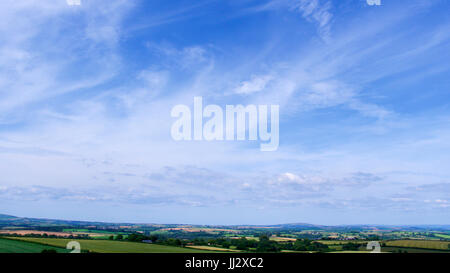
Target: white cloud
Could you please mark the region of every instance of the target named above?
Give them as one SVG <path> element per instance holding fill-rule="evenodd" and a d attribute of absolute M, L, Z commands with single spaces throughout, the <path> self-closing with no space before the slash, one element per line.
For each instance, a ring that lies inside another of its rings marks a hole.
<path fill-rule="evenodd" d="M 300 13 L 303 18 L 309 22 L 317 25 L 318 33 L 322 40 L 326 42 L 330 41 L 331 27 L 331 23 L 333 15 L 330 11 L 332 7 L 331 1 L 323 0 L 272 0 L 267 2 L 256 7 L 251 8 L 246 11 L 251 12 L 259 12 L 273 10 L 287 9 L 296 12 Z"/>
<path fill-rule="evenodd" d="M 291 9 L 295 10 L 300 12 L 305 19 L 312 21 L 318 24 L 319 34 L 324 40 L 329 40 L 331 26 L 330 25 L 332 17 L 332 13 L 330 12 L 331 6 L 331 1 L 311 0 L 299 0 L 291 2 Z"/>
<path fill-rule="evenodd" d="M 104 7 L 97 2 L 86 3 L 75 11 L 63 1 L 11 1 L 7 0 L 0 3 L 0 15 L 8 25 L 0 24 L 0 32 L 3 37 L 11 37 L 0 44 L 0 60 L 3 65 L 0 69 L 0 123 L 6 124 L 11 123 L 23 122 L 36 106 L 44 101 L 85 88 L 89 88 L 104 82 L 112 77 L 119 68 L 119 62 L 113 48 L 116 42 L 121 18 L 130 6 L 126 1 L 116 1 Z M 25 108 L 31 110 L 26 112 L 16 110 Z M 55 24 L 56 19 L 59 23 Z"/>
<path fill-rule="evenodd" d="M 265 75 L 257 76 L 253 75 L 250 80 L 241 82 L 238 87 L 237 86 L 234 90 L 236 94 L 249 94 L 257 92 L 259 92 L 265 89 L 268 83 L 273 79 L 273 75 Z"/>
<path fill-rule="evenodd" d="M 376 202 L 388 202 L 386 206 L 407 197 L 388 197 L 407 185 L 422 185 L 423 181 L 438 182 L 448 174 L 445 168 L 448 133 L 445 129 L 448 120 L 431 124 L 425 114 L 421 123 L 416 116 L 408 120 L 400 118 L 378 100 L 371 100 L 366 87 L 371 82 L 398 72 L 397 67 L 382 63 L 383 70 L 371 70 L 372 59 L 389 49 L 395 40 L 373 45 L 374 38 L 380 31 L 396 24 L 395 20 L 368 23 L 362 30 L 352 27 L 342 36 L 333 36 L 334 43 L 299 44 L 300 50 L 285 51 L 278 60 L 265 57 L 274 51 L 264 49 L 260 52 L 245 51 L 246 59 L 234 59 L 232 68 L 214 54 L 223 54 L 206 45 L 173 45 L 155 42 L 148 43 L 148 53 L 157 61 L 144 64 L 144 70 L 129 73 L 132 84 L 118 80 L 113 87 L 91 88 L 114 78 L 122 67 L 118 46 L 122 33 L 121 20 L 128 5 L 109 5 L 105 12 L 98 1 L 86 15 L 87 21 L 73 22 L 54 28 L 47 23 L 56 16 L 72 14 L 68 6 L 51 6 L 50 0 L 39 7 L 39 2 L 8 1 L 18 14 L 2 7 L 0 13 L 19 24 L 9 29 L 0 21 L 0 30 L 5 37 L 11 37 L 10 42 L 0 45 L 0 59 L 6 68 L 0 72 L 0 122 L 20 125 L 10 130 L 2 131 L 0 138 L 0 155 L 2 179 L 0 189 L 4 196 L 32 195 L 41 198 L 52 198 L 62 194 L 66 199 L 97 200 L 159 204 L 180 203 L 188 205 L 243 204 L 261 207 L 261 204 L 330 206 L 377 207 Z M 278 152 L 262 154 L 248 142 L 193 142 L 175 143 L 170 137 L 170 108 L 179 103 L 190 104 L 194 95 L 204 95 L 208 103 L 226 104 L 233 100 L 240 103 L 280 104 L 282 144 Z M 317 25 L 326 38 L 331 22 L 330 8 L 322 1 L 300 2 L 294 8 Z M 63 34 L 64 40 L 49 35 L 47 44 L 33 46 L 33 40 L 42 36 L 46 30 Z M 387 175 L 383 173 L 412 169 L 437 175 Z M 380 198 L 367 203 L 363 200 L 343 200 L 350 194 Z M 342 114 L 334 124 L 326 125 L 328 119 L 321 116 L 325 111 L 327 115 Z M 376 137 L 363 126 L 379 126 L 385 129 Z M 72 96 L 60 101 L 54 98 L 83 89 L 82 96 Z M 428 192 L 424 198 L 447 200 L 448 196 L 437 196 L 437 192 Z M 422 139 L 417 136 L 417 127 L 431 135 Z M 35 7 L 37 12 L 29 18 L 17 17 L 19 13 L 31 13 Z M 336 108 L 349 108 L 352 113 L 334 112 Z M 439 150 L 439 159 L 433 154 L 423 157 L 430 150 Z M 273 43 L 281 37 L 267 37 L 267 43 Z M 303 118 L 318 116 L 313 122 L 303 122 Z M 447 185 L 437 185 L 441 192 L 448 192 Z M 412 58 L 423 51 L 411 51 L 407 57 Z M 446 41 L 442 36 L 432 48 Z M 223 96 L 225 90 L 232 90 L 234 94 Z M 402 69 L 411 68 L 412 64 L 405 63 Z M 373 123 L 361 118 L 373 117 Z M 87 36 L 86 41 L 76 39 Z"/>

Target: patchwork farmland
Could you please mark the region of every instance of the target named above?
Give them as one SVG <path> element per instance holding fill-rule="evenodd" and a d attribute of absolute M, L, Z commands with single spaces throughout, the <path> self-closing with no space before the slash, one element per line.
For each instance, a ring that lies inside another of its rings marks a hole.
<path fill-rule="evenodd" d="M 81 244 L 81 250 L 88 250 L 89 252 L 102 253 L 209 253 L 212 251 L 187 248 L 176 247 L 163 245 L 127 242 L 122 242 L 103 240 L 75 240 Z M 17 242 L 33 243 L 42 245 L 43 247 L 48 246 L 59 248 L 65 248 L 68 243 L 74 240 L 68 239 L 44 238 L 9 238 L 19 241 Z"/>
<path fill-rule="evenodd" d="M 410 253 L 417 253 L 440 252 L 450 253 L 450 227 L 446 226 L 403 227 L 397 226 L 325 226 L 306 224 L 293 224 L 265 226 L 233 226 L 158 224 L 109 223 L 22 218 L 11 216 L 0 216 L 0 252 L 7 253 L 31 253 L 48 252 L 67 253 L 66 244 L 71 241 L 76 241 L 80 243 L 82 252 L 99 253 L 212 253 L 216 252 L 237 253 L 253 253 L 268 252 L 291 253 L 315 253 L 319 252 L 336 253 L 367 253 L 373 249 L 367 249 L 368 242 L 376 241 L 380 244 L 381 252 Z"/>

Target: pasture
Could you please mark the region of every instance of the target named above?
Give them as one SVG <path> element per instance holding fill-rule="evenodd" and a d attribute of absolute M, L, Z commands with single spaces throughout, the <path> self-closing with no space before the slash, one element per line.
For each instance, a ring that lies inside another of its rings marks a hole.
<path fill-rule="evenodd" d="M 434 236 L 445 239 L 450 240 L 450 235 L 448 234 L 443 234 L 437 233 L 433 235 L 436 235 Z"/>
<path fill-rule="evenodd" d="M 203 250 L 215 251 L 226 252 L 241 252 L 240 250 L 225 248 L 218 247 L 206 246 L 197 246 L 191 245 L 193 246 L 185 246 L 188 248 Z"/>
<path fill-rule="evenodd" d="M 103 240 L 74 240 L 80 243 L 82 251 L 87 249 L 91 252 L 104 253 L 211 253 L 212 251 L 188 248 L 161 245 L 130 242 Z M 65 248 L 68 242 L 73 241 L 73 239 L 40 238 L 24 238 L 13 238 L 21 241 L 37 243 L 50 246 Z"/>
<path fill-rule="evenodd" d="M 68 253 L 69 251 L 68 249 L 50 246 L 29 242 L 14 240 L 0 238 L 0 253 L 39 253 L 44 250 L 47 250 L 52 249 L 58 252 L 59 253 Z"/>
<path fill-rule="evenodd" d="M 450 242 L 448 241 L 426 240 L 395 240 L 391 241 L 387 241 L 385 242 L 386 246 L 399 247 L 416 248 L 429 249 L 446 250 L 450 250 L 450 246 L 449 248 Z"/>
<path fill-rule="evenodd" d="M 314 242 L 318 242 L 322 244 L 329 245 L 341 245 L 350 243 L 367 244 L 368 241 L 360 240 L 317 240 Z"/>

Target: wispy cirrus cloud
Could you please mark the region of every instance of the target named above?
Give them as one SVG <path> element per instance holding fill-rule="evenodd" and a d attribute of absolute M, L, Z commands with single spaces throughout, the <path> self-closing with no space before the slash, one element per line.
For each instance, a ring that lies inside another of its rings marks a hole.
<path fill-rule="evenodd" d="M 332 1 L 326 0 L 295 0 L 291 1 L 287 0 L 271 0 L 263 3 L 246 9 L 247 12 L 265 12 L 273 10 L 289 10 L 292 12 L 299 13 L 303 19 L 315 25 L 317 28 L 318 35 L 325 41 L 328 42 L 330 38 L 331 30 L 331 26 L 333 15 L 331 11 L 332 5 Z"/>
<path fill-rule="evenodd" d="M 10 120 L 23 119 L 15 109 L 23 107 L 31 108 L 37 103 L 85 88 L 91 88 L 108 80 L 116 73 L 119 65 L 119 59 L 115 53 L 114 48 L 117 43 L 120 20 L 130 5 L 123 1 L 117 1 L 102 9 L 94 2 L 85 3 L 81 8 L 86 20 L 77 21 L 70 18 L 76 11 L 63 1 L 50 2 L 46 1 L 25 1 L 19 4 L 13 1 L 2 1 L 1 15 L 9 24 L 0 26 L 0 30 L 4 36 L 13 38 L 0 42 L 0 58 L 3 64 L 0 80 L 1 96 L 0 108 L 3 114 L 1 118 L 2 122 L 6 123 Z M 52 23 L 59 18 L 66 18 L 59 24 Z M 72 69 L 79 64 L 83 69 Z M 49 39 L 39 39 L 45 35 Z M 95 54 L 96 58 L 90 58 L 91 54 Z"/>
<path fill-rule="evenodd" d="M 283 1 L 219 3 L 205 13 L 189 6 L 177 12 L 164 14 L 170 7 L 152 7 L 151 12 L 165 15 L 155 18 L 147 15 L 148 3 L 88 1 L 75 10 L 61 2 L 45 1 L 3 1 L 0 13 L 5 19 L 0 25 L 1 36 L 10 38 L 0 41 L 0 59 L 4 64 L 0 69 L 0 161 L 2 206 L 14 212 L 21 200 L 52 200 L 64 207 L 65 202 L 81 202 L 92 214 L 105 215 L 96 207 L 111 202 L 118 208 L 139 205 L 139 211 L 146 211 L 157 205 L 162 214 L 201 220 L 201 210 L 182 215 L 168 206 L 223 209 L 225 219 L 237 219 L 245 211 L 256 221 L 265 221 L 273 208 L 273 223 L 288 221 L 320 221 L 320 214 L 331 222 L 362 219 L 356 211 L 362 209 L 377 222 L 382 222 L 392 209 L 414 211 L 424 204 L 431 209 L 448 201 L 448 188 L 442 185 L 430 190 L 434 184 L 444 183 L 449 176 L 445 163 L 449 160 L 449 114 L 446 108 L 449 37 L 445 32 L 448 19 L 440 13 L 448 4 L 431 1 L 417 9 L 418 0 L 410 5 L 389 4 L 389 9 L 366 9 L 357 4 L 341 11 L 337 1 Z M 174 142 L 170 137 L 170 109 L 177 104 L 191 105 L 193 96 L 203 95 L 206 104 L 280 104 L 281 147 L 274 153 L 260 153 L 251 142 Z M 440 220 L 445 212 L 441 210 L 430 219 Z"/>
<path fill-rule="evenodd" d="M 313 1 L 305 0 L 291 1 L 290 8 L 301 13 L 304 18 L 308 20 L 312 21 L 318 25 L 318 30 L 320 37 L 327 41 L 330 37 L 331 21 L 333 16 L 330 10 L 332 5 L 330 1 L 312 0 Z"/>

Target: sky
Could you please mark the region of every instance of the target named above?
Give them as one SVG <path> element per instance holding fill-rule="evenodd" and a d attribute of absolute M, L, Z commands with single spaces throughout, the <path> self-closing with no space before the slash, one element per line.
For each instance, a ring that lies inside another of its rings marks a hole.
<path fill-rule="evenodd" d="M 445 0 L 381 0 L 381 5 L 368 5 L 365 0 L 269 0 L 173 1 L 81 0 L 81 5 L 68 5 L 65 0 L 1 0 L 0 9 L 0 213 L 28 217 L 124 222 L 206 224 L 261 224 L 302 223 L 333 225 L 348 224 L 450 224 L 450 2 Z M 175 120 L 170 113 L 177 104 L 192 106 L 195 96 L 202 96 L 204 104 L 229 105 L 279 105 L 279 146 L 276 151 L 263 152 L 256 141 L 175 141 L 171 136 L 171 127 Z"/>

